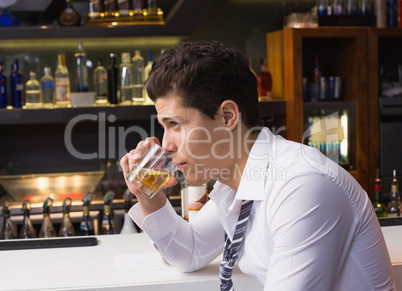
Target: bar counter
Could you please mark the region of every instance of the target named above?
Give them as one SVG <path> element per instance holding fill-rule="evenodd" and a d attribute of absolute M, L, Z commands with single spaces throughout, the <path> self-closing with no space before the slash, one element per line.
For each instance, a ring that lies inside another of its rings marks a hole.
<path fill-rule="evenodd" d="M 182 273 L 174 268 L 166 266 L 146 235 L 140 232 L 140 234 L 97 236 L 98 245 L 85 247 L 53 248 L 32 250 L 0 251 L 0 258 L 1 290 L 118 290 L 165 291 L 190 290 L 194 291 L 219 290 L 219 269 L 220 257 L 198 272 L 188 273 Z M 397 284 L 398 290 L 402 290 L 402 250 L 400 246 L 402 239 L 402 226 L 389 226 L 382 228 L 391 258 Z M 233 280 L 237 290 L 263 291 L 263 287 L 257 280 L 241 273 L 236 264 Z"/>

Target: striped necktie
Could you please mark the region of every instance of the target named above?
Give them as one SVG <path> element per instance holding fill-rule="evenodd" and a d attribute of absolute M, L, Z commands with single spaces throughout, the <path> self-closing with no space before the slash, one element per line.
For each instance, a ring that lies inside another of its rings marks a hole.
<path fill-rule="evenodd" d="M 231 279 L 233 268 L 236 261 L 238 257 L 238 253 L 243 240 L 249 217 L 252 207 L 254 201 L 243 200 L 242 203 L 238 220 L 232 242 L 228 237 L 225 232 L 225 239 L 223 257 L 222 261 L 220 265 L 220 291 L 233 291 L 233 283 Z"/>

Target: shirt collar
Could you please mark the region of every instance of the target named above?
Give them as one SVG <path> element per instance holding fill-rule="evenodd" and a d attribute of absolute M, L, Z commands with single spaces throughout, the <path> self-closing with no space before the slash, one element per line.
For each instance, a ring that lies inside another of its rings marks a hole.
<path fill-rule="evenodd" d="M 269 168 L 270 155 L 273 151 L 276 137 L 268 128 L 264 127 L 261 131 L 252 147 L 244 170 L 242 176 L 235 199 L 238 200 L 263 200 L 265 197 L 265 184 L 270 175 L 269 174 L 270 169 Z"/>

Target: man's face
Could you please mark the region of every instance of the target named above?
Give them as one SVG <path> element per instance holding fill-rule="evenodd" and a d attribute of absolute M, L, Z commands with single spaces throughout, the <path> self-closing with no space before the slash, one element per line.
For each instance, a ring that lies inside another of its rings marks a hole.
<path fill-rule="evenodd" d="M 218 178 L 222 169 L 227 169 L 229 160 L 231 160 L 226 158 L 230 155 L 231 147 L 230 132 L 225 126 L 224 118 L 218 113 L 214 120 L 203 114 L 197 109 L 185 107 L 181 105 L 179 97 L 175 95 L 170 95 L 163 98 L 159 98 L 156 102 L 155 106 L 158 113 L 158 120 L 164 129 L 164 134 L 162 144 L 164 150 L 173 154 L 173 160 L 179 166 L 179 170 L 183 172 L 190 185 L 201 185 L 206 183 L 213 178 Z"/>

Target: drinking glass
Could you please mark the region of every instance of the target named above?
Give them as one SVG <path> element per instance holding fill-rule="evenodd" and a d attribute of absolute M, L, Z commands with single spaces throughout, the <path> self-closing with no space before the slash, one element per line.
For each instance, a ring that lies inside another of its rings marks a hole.
<path fill-rule="evenodd" d="M 149 198 L 152 198 L 166 183 L 174 174 L 178 167 L 173 162 L 170 155 L 164 151 L 160 146 L 153 142 L 152 145 L 143 154 L 141 160 L 135 164 L 132 170 L 127 174 L 126 179 L 132 183 L 135 187 Z"/>

